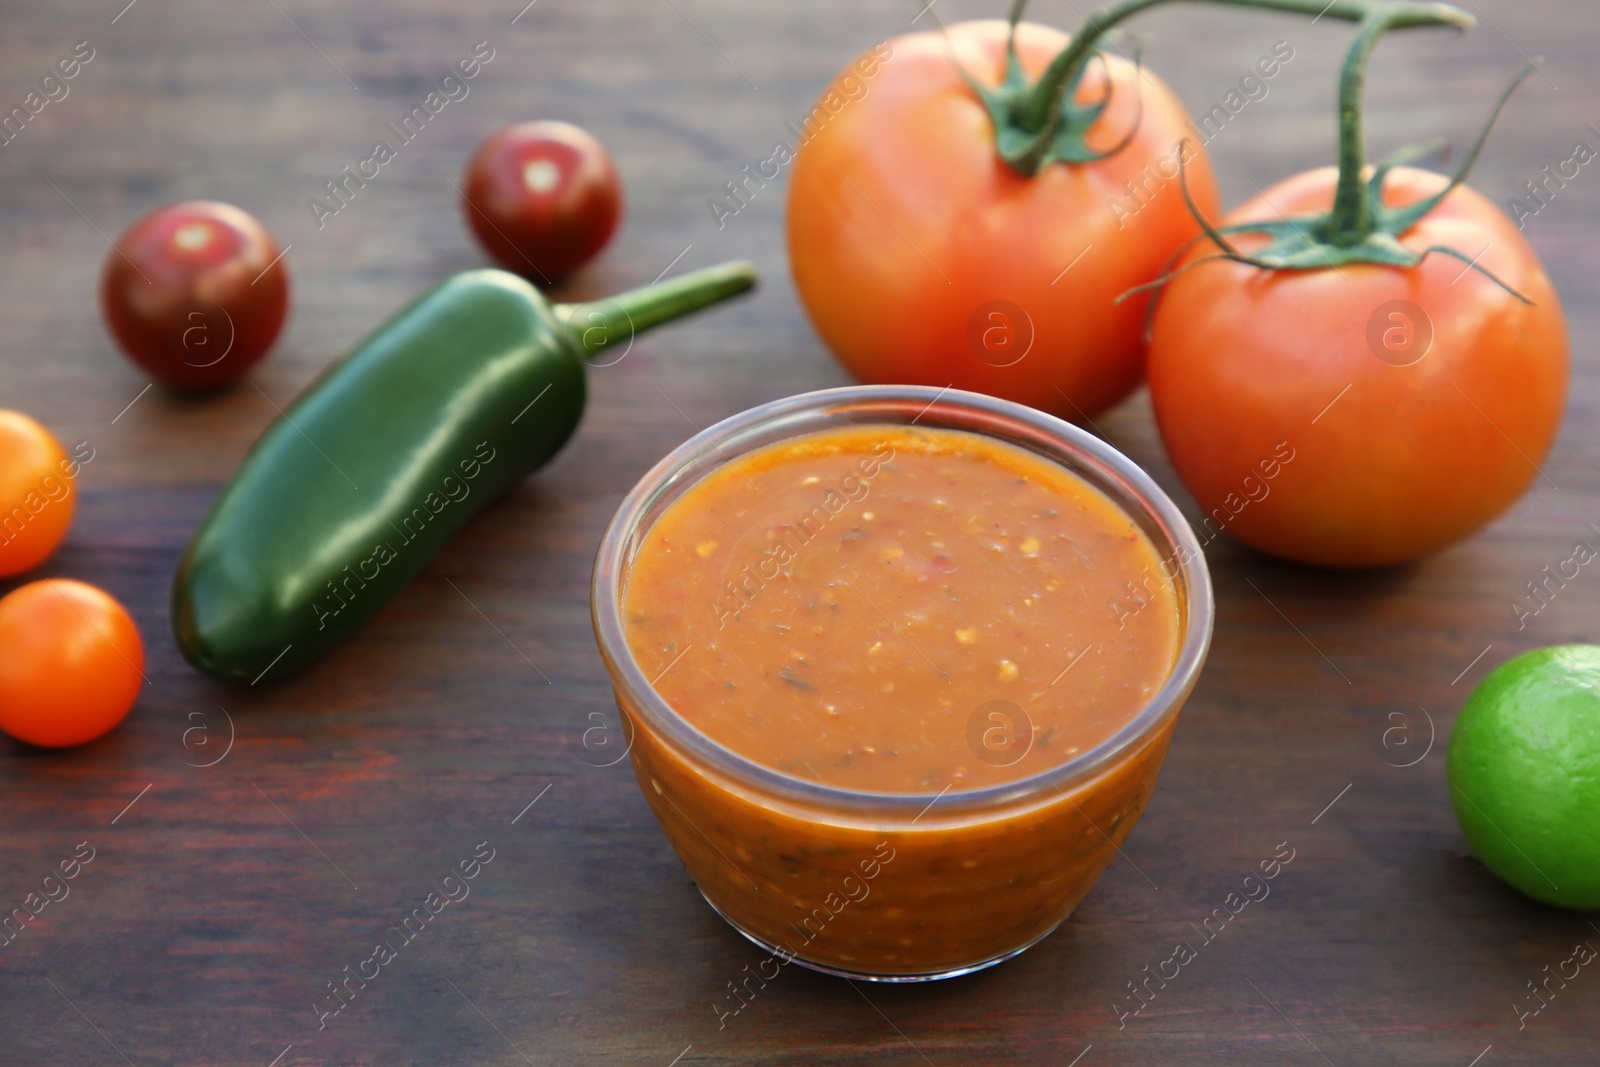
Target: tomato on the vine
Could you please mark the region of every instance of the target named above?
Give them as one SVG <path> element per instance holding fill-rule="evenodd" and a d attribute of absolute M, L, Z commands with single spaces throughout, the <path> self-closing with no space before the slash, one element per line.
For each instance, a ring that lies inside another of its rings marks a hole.
<path fill-rule="evenodd" d="M 621 184 L 613 160 L 598 140 L 581 128 L 559 121 L 534 121 L 503 128 L 482 142 L 470 159 L 463 177 L 463 213 L 482 246 L 502 267 L 547 285 L 560 279 L 596 256 L 613 234 L 622 210 Z"/>
<path fill-rule="evenodd" d="M 1387 162 L 1368 174 L 1360 139 L 1360 90 L 1367 56 L 1380 33 L 1394 26 L 1461 23 L 1460 12 L 1442 5 L 1394 3 L 1368 21 L 1348 60 L 1341 90 L 1341 165 L 1292 176 L 1236 210 L 1191 250 L 1161 286 L 1152 327 L 1148 378 L 1155 414 L 1173 465 L 1204 513 L 1201 526 L 1287 559 L 1329 566 L 1379 566 L 1415 559 L 1467 536 L 1503 512 L 1538 478 L 1562 417 L 1568 380 L 1568 340 L 1559 299 L 1537 256 L 1510 219 L 1492 202 L 1461 183 L 1478 147 L 1453 179 Z"/>
<path fill-rule="evenodd" d="M 1109 153 L 1090 162 L 1050 162 L 1025 175 L 999 155 L 992 115 L 966 78 L 994 87 L 1003 81 L 1012 34 L 1004 21 L 978 21 L 896 38 L 876 54 L 867 52 L 835 78 L 816 109 L 828 117 L 797 148 L 788 200 L 788 245 L 795 284 L 816 329 L 839 360 L 860 380 L 952 386 L 1000 396 L 1083 422 L 1124 398 L 1142 379 L 1144 305 L 1114 302 L 1119 294 L 1156 276 L 1176 249 L 1199 230 L 1175 188 L 1178 146 L 1188 118 L 1177 98 L 1156 77 L 1113 55 L 1087 69 L 1074 94 L 1079 105 L 1107 102 L 1082 139 L 1090 153 Z M 1027 77 L 1037 80 L 1068 42 L 1066 34 L 1040 25 L 1019 22 L 1014 35 L 1015 55 Z M 1216 205 L 1215 179 L 1201 150 L 1185 161 L 1200 204 Z M 1130 212 L 1118 211 L 1141 182 L 1147 189 Z M 831 114 L 828 100 L 846 101 Z"/>
<path fill-rule="evenodd" d="M 137 627 L 122 605 L 102 590 L 78 581 L 50 579 L 26 584 L 0 599 L 0 730 L 20 741 L 44 747 L 71 747 L 96 739 L 119 724 L 134 704 L 143 680 L 144 653 Z"/>
<path fill-rule="evenodd" d="M 1214 175 L 1202 147 L 1184 138 L 1193 125 L 1179 100 L 1156 76 L 1106 49 L 1105 33 L 1122 20 L 1165 0 L 1121 0 L 1099 11 L 1073 36 L 1020 20 L 1024 3 L 1014 4 L 1010 22 L 976 21 L 898 37 L 865 53 L 838 74 L 802 125 L 789 191 L 787 229 L 793 278 L 812 323 L 835 356 L 861 381 L 949 386 L 1005 397 L 1083 423 L 1129 395 L 1143 376 L 1146 297 L 1118 303 L 1117 296 L 1158 276 L 1199 228 L 1178 189 L 1179 165 L 1186 169 L 1192 197 L 1207 212 L 1218 204 Z M 1367 5 L 1346 0 L 1212 0 L 1334 19 L 1359 19 Z"/>
<path fill-rule="evenodd" d="M 33 418 L 18 412 L 0 409 L 0 578 L 25 572 L 47 559 L 65 536 L 75 509 L 77 496 L 72 482 L 78 470 L 54 436 Z"/>
<path fill-rule="evenodd" d="M 127 355 L 150 374 L 169 386 L 190 389 L 214 388 L 236 380 L 267 353 L 281 330 L 288 308 L 289 278 L 276 241 L 257 220 L 233 205 L 207 201 L 190 201 L 164 206 L 141 219 L 121 235 L 106 260 L 101 283 L 102 310 L 112 334 Z"/>

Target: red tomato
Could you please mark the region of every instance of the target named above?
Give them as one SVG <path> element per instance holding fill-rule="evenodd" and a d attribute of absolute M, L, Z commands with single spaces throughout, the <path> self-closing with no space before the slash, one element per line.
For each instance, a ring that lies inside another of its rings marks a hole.
<path fill-rule="evenodd" d="M 75 509 L 76 497 L 72 481 L 78 469 L 50 432 L 30 417 L 14 411 L 0 410 L 0 578 L 25 572 L 47 559 L 65 536 Z M 0 647 L 0 658 L 7 653 Z"/>
<path fill-rule="evenodd" d="M 1158 297 L 1150 350 L 1150 390 L 1161 434 L 1177 471 L 1206 515 L 1202 528 L 1213 536 L 1222 529 L 1258 549 L 1293 560 L 1333 566 L 1376 566 L 1414 559 L 1465 537 L 1505 511 L 1530 485 L 1555 438 L 1565 402 L 1568 376 L 1568 339 L 1557 294 L 1531 247 L 1498 206 L 1462 185 L 1400 237 L 1413 251 L 1441 245 L 1459 249 L 1533 302 L 1530 307 L 1460 261 L 1435 252 L 1411 269 L 1357 263 L 1332 270 L 1266 270 L 1222 259 L 1187 271 L 1168 282 Z M 1333 201 L 1336 171 L 1329 167 L 1284 180 L 1230 215 L 1224 225 L 1326 211 Z M 1439 174 L 1401 167 L 1387 180 L 1385 202 L 1391 206 L 1418 202 L 1447 184 Z M 1259 235 L 1234 235 L 1233 244 L 1247 254 L 1265 243 Z M 1184 264 L 1218 252 L 1208 239 L 1189 251 Z"/>
<path fill-rule="evenodd" d="M 167 385 L 191 389 L 213 388 L 235 380 L 266 354 L 280 332 L 287 311 L 290 281 L 276 242 L 257 220 L 234 206 L 218 202 L 192 201 L 165 206 L 139 220 L 119 238 L 104 267 L 101 286 L 102 310 L 113 336 L 133 362 Z"/>
<path fill-rule="evenodd" d="M 19 740 L 44 747 L 70 747 L 98 738 L 120 723 L 137 699 L 143 679 L 144 652 L 137 628 L 123 607 L 104 591 L 77 581 L 51 579 L 23 585 L 0 600 L 0 730 Z"/>
<path fill-rule="evenodd" d="M 468 222 L 484 249 L 503 267 L 549 284 L 588 262 L 604 247 L 616 227 L 622 208 L 621 183 L 611 158 L 599 141 L 584 130 L 563 122 L 538 120 L 501 129 L 482 142 L 470 160 L 463 177 L 463 209 Z"/>
<path fill-rule="evenodd" d="M 916 33 L 889 41 L 892 58 L 869 52 L 839 74 L 813 112 L 796 152 L 788 202 L 788 242 L 794 280 L 817 331 L 843 364 L 863 382 L 945 385 L 1002 396 L 1082 423 L 1127 396 L 1142 378 L 1146 296 L 1116 304 L 1118 294 L 1157 277 L 1179 245 L 1199 232 L 1178 187 L 1177 144 L 1188 132 L 1185 109 L 1159 80 L 1114 56 L 1091 63 L 1075 98 L 1086 103 L 1112 92 L 1112 101 L 1089 131 L 1089 144 L 1103 152 L 1137 130 L 1123 149 L 1094 163 L 1048 163 L 1032 178 L 1021 175 L 997 155 L 995 124 L 960 72 L 992 86 L 1001 79 L 1008 26 L 1002 21 L 953 24 L 946 33 Z M 1018 58 L 1033 79 L 1067 43 L 1064 33 L 1023 22 L 1015 33 Z M 1184 167 L 1195 201 L 1208 212 L 1218 203 L 1213 172 L 1202 151 L 1191 143 Z"/>

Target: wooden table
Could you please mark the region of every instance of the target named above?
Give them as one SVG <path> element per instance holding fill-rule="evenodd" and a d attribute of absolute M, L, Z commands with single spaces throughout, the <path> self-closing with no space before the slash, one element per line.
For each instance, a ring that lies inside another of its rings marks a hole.
<path fill-rule="evenodd" d="M 1599 578 L 1586 573 L 1520 631 L 1511 603 L 1544 564 L 1564 559 L 1600 516 L 1594 251 L 1600 178 L 1586 168 L 1527 227 L 1566 300 L 1577 365 L 1571 409 L 1543 482 L 1485 534 L 1419 565 L 1369 575 L 1328 574 L 1273 563 L 1220 539 L 1209 556 L 1219 594 L 1215 644 L 1146 817 L 1073 920 L 1027 954 L 988 973 L 920 988 L 857 987 L 790 968 L 720 1029 L 713 1005 L 759 954 L 706 908 L 652 819 L 618 750 L 614 711 L 589 627 L 588 574 L 599 534 L 622 495 L 657 457 L 700 427 L 761 401 L 847 381 L 811 331 L 786 275 L 780 183 L 719 229 L 705 203 L 744 164 L 764 159 L 838 66 L 874 41 L 909 30 L 919 4 L 886 0 L 777 4 L 665 0 L 337 4 L 68 1 L 8 7 L 0 43 L 0 104 L 9 109 L 78 40 L 96 52 L 76 80 L 0 153 L 0 406 L 24 409 L 93 452 L 71 538 L 41 572 L 102 584 L 130 607 L 147 638 L 149 687 L 122 729 L 83 750 L 50 755 L 0 740 L 0 908 L 13 908 L 84 841 L 95 859 L 0 957 L 0 1064 L 848 1064 L 1537 1064 L 1595 1062 L 1600 1038 L 1600 975 L 1585 972 L 1520 1029 L 1513 1005 L 1597 926 L 1519 898 L 1470 858 L 1449 807 L 1441 757 L 1457 708 L 1488 668 L 1518 651 L 1600 633 Z M 433 280 L 480 262 L 449 185 L 477 140 L 505 122 L 548 115 L 581 123 L 612 147 L 627 185 L 628 218 L 613 247 L 562 295 L 595 295 L 731 257 L 756 259 L 766 278 L 755 298 L 642 340 L 623 363 L 595 372 L 587 421 L 562 457 L 483 515 L 350 645 L 283 686 L 225 687 L 189 670 L 168 638 L 168 582 L 190 531 L 254 437 L 332 356 Z M 112 349 L 95 307 L 105 239 L 160 203 L 194 196 L 237 202 L 289 243 L 296 304 L 285 338 L 249 384 L 199 400 L 154 389 Z M 1386 41 L 1373 67 L 1371 133 L 1377 150 L 1444 132 L 1463 144 L 1522 53 L 1550 59 L 1514 102 L 1473 182 L 1502 202 L 1581 139 L 1597 146 L 1600 27 L 1588 3 L 1481 0 L 1480 27 L 1464 38 L 1430 32 Z M 1275 40 L 1290 40 L 1296 58 L 1211 146 L 1230 203 L 1287 173 L 1332 160 L 1332 86 L 1347 27 L 1184 6 L 1141 19 L 1149 60 L 1196 110 L 1210 108 Z M 305 204 L 480 40 L 495 50 L 482 76 L 320 231 Z M 482 841 L 496 851 L 466 900 L 451 906 L 323 1030 L 312 1005 Z M 1297 857 L 1272 889 L 1122 1028 L 1128 988 L 1284 841 Z M 1163 456 L 1142 397 L 1100 421 L 1105 433 L 1192 509 Z M 946 20 L 1000 13 L 999 1 L 946 0 Z M 1035 17 L 1068 27 L 1080 21 L 1071 3 L 1041 3 Z"/>

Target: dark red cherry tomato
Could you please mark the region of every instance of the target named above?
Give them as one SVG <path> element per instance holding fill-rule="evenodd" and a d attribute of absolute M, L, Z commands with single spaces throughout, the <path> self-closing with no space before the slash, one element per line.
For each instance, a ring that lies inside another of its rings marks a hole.
<path fill-rule="evenodd" d="M 547 285 L 583 265 L 600 251 L 613 233 L 622 211 L 621 183 L 610 155 L 592 135 L 569 123 L 539 120 L 511 126 L 494 133 L 480 145 L 468 163 L 463 179 L 464 214 L 482 246 L 501 266 Z"/>
<path fill-rule="evenodd" d="M 234 381 L 266 354 L 281 330 L 289 303 L 289 278 L 276 241 L 256 219 L 230 204 L 207 201 L 188 201 L 165 206 L 140 219 L 121 236 L 106 261 L 101 282 L 102 310 L 111 332 L 127 356 L 164 384 L 187 389 L 213 388 Z"/>

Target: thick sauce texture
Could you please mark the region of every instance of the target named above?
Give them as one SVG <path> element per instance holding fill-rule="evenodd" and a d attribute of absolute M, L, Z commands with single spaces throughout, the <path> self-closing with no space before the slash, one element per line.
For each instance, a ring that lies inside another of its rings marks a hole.
<path fill-rule="evenodd" d="M 1075 473 L 1021 448 L 963 431 L 869 424 L 828 430 L 766 446 L 712 471 L 669 506 L 645 536 L 632 565 L 622 605 L 629 648 L 658 692 L 679 715 L 726 749 L 796 778 L 872 792 L 933 794 L 1012 781 L 1048 769 L 1104 741 L 1135 716 L 1171 673 L 1182 632 L 1179 596 L 1154 545 L 1129 516 Z"/>

